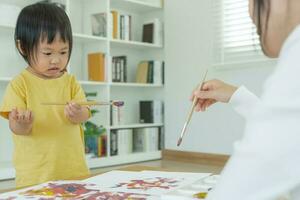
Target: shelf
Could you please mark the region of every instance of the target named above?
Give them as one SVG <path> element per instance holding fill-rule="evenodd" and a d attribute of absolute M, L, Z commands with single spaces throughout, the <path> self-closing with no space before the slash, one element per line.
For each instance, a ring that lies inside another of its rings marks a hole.
<path fill-rule="evenodd" d="M 115 83 L 110 83 L 111 86 L 116 87 L 163 87 L 163 85 L 161 84 L 150 84 L 134 83 L 117 83 L 113 82 Z"/>
<path fill-rule="evenodd" d="M 108 83 L 107 82 L 103 82 L 91 81 L 77 81 L 82 85 L 88 85 L 103 86 L 108 86 Z"/>
<path fill-rule="evenodd" d="M 161 157 L 161 151 L 155 151 L 153 152 L 133 153 L 131 154 L 119 156 L 113 156 L 98 158 L 87 158 L 87 162 L 90 169 L 93 168 L 103 167 L 117 165 L 132 163 L 136 162 L 140 162 L 144 161 L 160 159 Z"/>
<path fill-rule="evenodd" d="M 1 32 L 5 31 L 9 31 L 14 32 L 15 27 L 14 26 L 4 25 L 0 25 L 0 30 Z"/>
<path fill-rule="evenodd" d="M 103 42 L 107 41 L 107 38 L 103 37 L 90 35 L 78 33 L 74 33 L 73 36 L 75 42 L 81 42 L 79 43 L 90 42 Z"/>
<path fill-rule="evenodd" d="M 15 178 L 15 171 L 13 167 L 11 162 L 0 162 L 0 180 L 4 180 L 11 179 Z"/>
<path fill-rule="evenodd" d="M 13 79 L 10 77 L 1 77 L 0 79 L 0 83 L 1 82 L 7 83 L 11 81 Z"/>
<path fill-rule="evenodd" d="M 125 125 L 111 126 L 110 129 L 112 130 L 117 129 L 121 129 L 136 128 L 140 128 L 155 127 L 160 127 L 164 125 L 161 123 L 146 123 L 144 124 L 133 124 Z"/>
<path fill-rule="evenodd" d="M 130 48 L 128 47 L 137 48 L 155 48 L 159 49 L 163 48 L 162 45 L 158 45 L 149 43 L 134 41 L 122 40 L 117 39 L 114 39 L 110 40 L 110 41 L 112 45 L 112 47 L 121 47 Z"/>
<path fill-rule="evenodd" d="M 140 13 L 148 12 L 162 9 L 161 1 L 159 0 L 154 1 L 152 0 L 152 3 L 144 2 L 143 2 L 139 0 L 110 0 L 111 4 L 111 6 L 113 9 L 126 10 L 131 12 Z"/>

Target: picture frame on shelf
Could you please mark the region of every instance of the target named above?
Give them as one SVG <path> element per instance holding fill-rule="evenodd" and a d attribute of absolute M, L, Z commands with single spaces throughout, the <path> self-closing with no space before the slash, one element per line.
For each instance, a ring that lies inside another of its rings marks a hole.
<path fill-rule="evenodd" d="M 92 34 L 93 36 L 106 37 L 107 35 L 107 17 L 106 13 L 96 13 L 91 15 L 91 22 Z"/>

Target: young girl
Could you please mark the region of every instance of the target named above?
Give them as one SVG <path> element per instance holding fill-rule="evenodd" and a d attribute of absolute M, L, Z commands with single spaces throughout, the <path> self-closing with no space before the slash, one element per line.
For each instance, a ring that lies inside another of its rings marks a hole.
<path fill-rule="evenodd" d="M 72 32 L 70 22 L 65 12 L 60 8 L 52 4 L 40 3 L 27 6 L 23 9 L 19 15 L 15 31 L 15 43 L 19 52 L 28 64 L 28 67 L 12 80 L 8 86 L 5 93 L 3 102 L 0 109 L 0 114 L 9 120 L 9 127 L 13 133 L 14 149 L 13 161 L 16 172 L 16 183 L 17 187 L 27 186 L 53 180 L 72 179 L 89 175 L 89 171 L 86 164 L 83 141 L 83 130 L 80 124 L 87 120 L 90 115 L 87 107 L 76 104 L 79 101 L 85 101 L 85 96 L 83 90 L 76 80 L 74 76 L 67 74 L 66 69 L 67 64 L 70 58 L 72 47 Z M 44 102 L 68 102 L 67 106 L 51 106 L 43 105 Z"/>
<path fill-rule="evenodd" d="M 249 0 L 250 14 L 258 30 L 263 51 L 269 57 L 278 57 L 278 61 L 276 69 L 264 85 L 264 89 L 261 100 L 259 99 L 244 87 L 237 88 L 217 80 L 212 80 L 205 83 L 201 91 L 195 91 L 194 96 L 200 99 L 196 110 L 204 110 L 209 106 L 217 102 L 229 102 L 241 114 L 246 117 L 247 123 L 243 139 L 238 143 L 236 143 L 234 152 L 222 173 L 221 180 L 207 199 L 214 200 L 228 199 L 235 200 L 282 200 L 287 199 L 300 200 L 300 127 L 299 123 L 300 115 L 300 35 L 300 0 Z"/>

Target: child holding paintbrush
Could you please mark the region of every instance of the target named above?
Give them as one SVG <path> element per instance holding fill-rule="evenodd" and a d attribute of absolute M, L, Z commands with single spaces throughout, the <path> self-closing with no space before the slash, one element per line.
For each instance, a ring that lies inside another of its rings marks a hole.
<path fill-rule="evenodd" d="M 65 12 L 60 8 L 54 5 L 45 3 L 37 3 L 23 8 L 18 18 L 15 31 L 15 43 L 19 52 L 28 64 L 28 67 L 12 80 L 8 86 L 5 93 L 3 102 L 0 109 L 0 114 L 9 120 L 9 127 L 13 133 L 14 149 L 13 161 L 16 172 L 16 183 L 17 187 L 22 187 L 37 184 L 51 180 L 73 179 L 77 177 L 82 177 L 90 175 L 85 159 L 82 123 L 88 119 L 90 115 L 88 106 L 75 103 L 76 102 L 82 102 L 86 100 L 83 90 L 74 77 L 66 72 L 66 67 L 71 55 L 72 45 L 72 34 L 70 22 Z M 49 101 L 60 102 L 69 102 L 65 106 L 47 105 L 43 105 L 40 103 Z"/>

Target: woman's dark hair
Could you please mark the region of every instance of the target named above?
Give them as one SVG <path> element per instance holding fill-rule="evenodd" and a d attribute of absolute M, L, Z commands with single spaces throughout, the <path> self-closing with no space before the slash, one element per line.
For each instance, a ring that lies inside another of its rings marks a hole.
<path fill-rule="evenodd" d="M 264 28 L 266 31 L 268 23 L 267 25 L 267 23 L 269 16 L 269 1 L 265 0 L 254 0 L 254 15 L 256 23 L 257 29 L 258 36 L 259 35 L 261 35 L 262 31 L 262 20 L 261 13 L 263 12 L 267 12 L 266 14 L 265 23 L 264 21 L 265 26 Z"/>
<path fill-rule="evenodd" d="M 72 31 L 70 21 L 67 15 L 63 9 L 53 4 L 47 3 L 37 3 L 25 7 L 22 9 L 18 17 L 14 37 L 16 46 L 20 45 L 21 51 L 18 49 L 20 53 L 28 64 L 33 60 L 34 62 L 37 48 L 40 41 L 46 40 L 48 44 L 52 43 L 57 35 L 59 35 L 63 42 L 68 42 L 69 46 L 69 55 L 68 62 L 70 59 L 71 54 L 73 41 L 72 38 Z"/>

